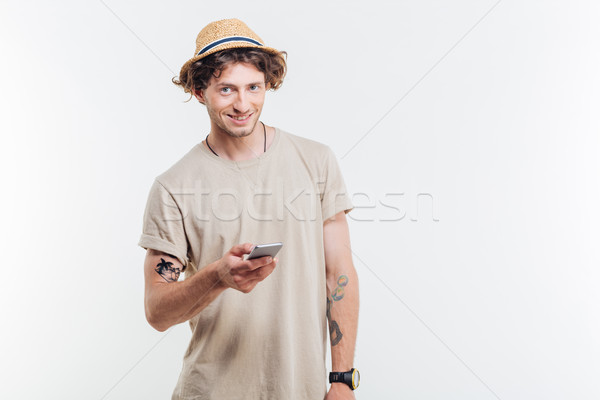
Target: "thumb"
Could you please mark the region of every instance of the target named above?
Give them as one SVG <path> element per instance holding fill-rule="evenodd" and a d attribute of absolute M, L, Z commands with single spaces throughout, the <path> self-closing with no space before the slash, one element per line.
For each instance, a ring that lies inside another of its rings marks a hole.
<path fill-rule="evenodd" d="M 230 249 L 230 253 L 236 256 L 241 257 L 245 254 L 249 254 L 254 246 L 252 243 L 248 243 L 239 244 L 234 246 Z"/>

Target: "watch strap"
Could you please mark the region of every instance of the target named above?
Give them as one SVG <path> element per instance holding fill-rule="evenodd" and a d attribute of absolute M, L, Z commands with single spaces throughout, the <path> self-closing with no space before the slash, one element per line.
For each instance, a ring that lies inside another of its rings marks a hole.
<path fill-rule="evenodd" d="M 341 382 L 339 383 L 344 383 L 344 372 L 331 372 L 329 375 L 329 382 L 332 383 Z"/>
<path fill-rule="evenodd" d="M 343 372 L 331 372 L 329 375 L 329 383 L 344 383 L 348 386 L 354 391 L 359 385 L 360 380 L 358 370 L 353 368 L 349 371 Z M 355 379 L 355 374 L 356 376 L 356 382 Z"/>

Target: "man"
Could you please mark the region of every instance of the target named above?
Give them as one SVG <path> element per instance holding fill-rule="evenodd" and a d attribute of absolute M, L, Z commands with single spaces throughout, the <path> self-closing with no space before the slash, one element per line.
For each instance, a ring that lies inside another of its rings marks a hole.
<path fill-rule="evenodd" d="M 155 180 L 146 205 L 143 230 L 139 245 L 147 249 L 145 264 L 145 308 L 148 321 L 156 330 L 163 331 L 176 324 L 189 321 L 193 333 L 173 399 L 353 399 L 359 376 L 353 365 L 358 313 L 358 280 L 352 261 L 346 213 L 353 209 L 337 162 L 329 147 L 264 124 L 259 119 L 267 90 L 279 89 L 286 71 L 285 53 L 264 45 L 262 40 L 241 21 L 232 19 L 212 22 L 198 34 L 195 56 L 185 63 L 175 84 L 180 85 L 206 107 L 211 120 L 210 133 L 180 160 Z M 283 241 L 283 248 L 275 258 L 244 259 L 256 244 Z M 332 362 L 331 387 L 327 392 L 325 360 L 328 327 L 330 332 Z M 180 273 L 185 271 L 185 279 L 179 282 Z"/>

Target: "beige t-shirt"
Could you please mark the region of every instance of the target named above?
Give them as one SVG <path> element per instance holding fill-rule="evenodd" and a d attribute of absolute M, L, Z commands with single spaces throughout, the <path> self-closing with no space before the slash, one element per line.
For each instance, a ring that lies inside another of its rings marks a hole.
<path fill-rule="evenodd" d="M 247 294 L 229 288 L 190 321 L 192 337 L 184 357 L 183 368 L 172 399 L 322 399 L 326 393 L 326 372 L 325 361 L 327 337 L 325 265 L 323 241 L 323 222 L 342 210 L 348 212 L 353 208 L 334 154 L 326 145 L 276 129 L 274 140 L 266 152 L 254 159 L 235 162 L 215 156 L 202 142 L 198 144 L 168 170 L 156 178 L 150 192 L 144 216 L 143 233 L 138 245 L 172 254 L 186 266 L 185 277 L 189 278 L 200 268 L 220 258 L 234 245 L 246 242 L 257 244 L 282 241 L 284 245 L 278 255 L 279 262 L 273 273 Z"/>

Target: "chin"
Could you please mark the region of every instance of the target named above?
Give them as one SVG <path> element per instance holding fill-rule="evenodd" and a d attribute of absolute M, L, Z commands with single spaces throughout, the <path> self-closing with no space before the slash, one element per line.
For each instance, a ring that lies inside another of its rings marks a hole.
<path fill-rule="evenodd" d="M 242 127 L 232 127 L 229 129 L 225 129 L 225 132 L 230 136 L 235 138 L 239 138 L 246 137 L 252 134 L 252 133 L 255 129 L 257 124 L 257 122 L 256 122 L 252 124 L 248 124 L 248 126 Z"/>
<path fill-rule="evenodd" d="M 234 138 L 240 138 L 248 136 L 252 133 L 252 129 L 248 128 L 239 128 L 235 129 L 226 129 L 224 130 L 227 135 Z"/>
<path fill-rule="evenodd" d="M 252 132 L 253 131 L 246 132 L 246 131 L 238 133 L 228 132 L 230 136 L 234 137 L 235 138 L 241 138 L 249 136 Z"/>

